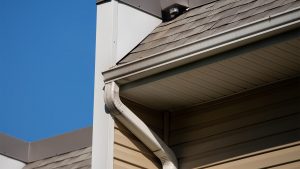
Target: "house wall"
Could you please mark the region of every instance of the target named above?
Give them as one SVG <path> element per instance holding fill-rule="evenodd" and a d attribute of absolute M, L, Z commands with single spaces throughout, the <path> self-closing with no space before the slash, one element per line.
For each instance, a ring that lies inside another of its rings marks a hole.
<path fill-rule="evenodd" d="M 300 141 L 300 79 L 294 79 L 265 87 L 238 95 L 231 98 L 200 105 L 187 109 L 171 113 L 170 122 L 170 133 L 169 144 L 175 152 L 179 160 L 181 169 L 185 169 L 199 167 L 227 159 L 290 143 Z M 298 151 L 298 160 L 300 159 L 300 155 Z"/>
<path fill-rule="evenodd" d="M 163 118 L 164 114 L 163 113 L 152 109 L 139 104 L 129 100 L 122 98 L 122 102 L 133 112 L 149 127 L 158 135 L 162 138 L 163 138 L 163 128 L 164 124 Z"/>
<path fill-rule="evenodd" d="M 114 143 L 114 169 L 139 169 L 144 168 L 151 169 L 160 169 L 162 165 L 158 158 L 154 154 L 137 138 L 124 126 L 119 122 L 115 119 Z M 162 116 L 161 114 L 143 106 L 137 104 L 128 100 L 122 99 L 123 102 L 140 118 L 147 124 L 150 128 L 161 136 L 162 134 Z"/>
<path fill-rule="evenodd" d="M 161 168 L 161 164 L 154 154 L 140 141 L 128 130 L 122 125 L 118 122 L 116 121 L 115 129 L 114 154 L 114 169 L 136 169 L 140 168 L 157 169 Z"/>

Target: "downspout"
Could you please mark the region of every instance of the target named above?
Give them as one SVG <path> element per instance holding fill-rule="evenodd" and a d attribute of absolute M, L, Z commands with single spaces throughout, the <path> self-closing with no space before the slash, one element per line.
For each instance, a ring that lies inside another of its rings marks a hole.
<path fill-rule="evenodd" d="M 140 119 L 124 104 L 122 102 L 119 95 L 119 86 L 113 81 L 105 84 L 105 94 L 104 96 L 106 107 L 111 115 L 117 119 L 126 127 L 152 151 L 160 160 L 164 169 L 178 169 L 178 164 L 177 159 L 174 153 L 159 137 L 156 133 L 155 133 Z"/>

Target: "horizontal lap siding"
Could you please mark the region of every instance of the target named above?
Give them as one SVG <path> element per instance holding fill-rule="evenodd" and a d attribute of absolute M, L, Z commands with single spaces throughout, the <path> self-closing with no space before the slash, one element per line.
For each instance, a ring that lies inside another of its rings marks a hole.
<path fill-rule="evenodd" d="M 122 99 L 123 103 L 132 111 L 144 122 L 145 122 L 148 127 L 149 127 L 157 134 L 161 137 L 163 136 L 163 113 L 153 110 L 144 106 L 128 100 L 126 99 Z"/>
<path fill-rule="evenodd" d="M 248 156 L 242 157 L 237 158 L 239 159 L 229 161 L 225 161 L 221 164 L 216 164 L 211 166 L 207 166 L 207 169 L 231 169 L 235 168 L 240 169 L 266 168 L 279 169 L 298 169 L 300 166 L 300 142 L 296 142 L 291 144 L 290 144 L 279 147 L 273 148 L 273 150 L 269 150 L 255 154 L 252 154 Z"/>
<path fill-rule="evenodd" d="M 127 129 L 122 125 L 118 122 L 117 121 L 115 126 L 114 157 L 114 169 L 124 169 L 128 168 L 132 169 L 137 168 L 158 169 L 162 166 L 158 160 L 150 150 L 140 141 Z"/>
<path fill-rule="evenodd" d="M 124 126 L 119 122 L 115 119 L 114 150 L 114 169 L 161 169 L 161 164 L 157 157 L 153 153 L 136 137 Z M 122 100 L 134 113 L 146 123 L 149 127 L 160 135 L 162 135 L 162 118 L 161 114 L 142 106 L 127 100 Z"/>
<path fill-rule="evenodd" d="M 179 159 L 181 169 L 198 167 L 237 156 L 288 143 L 300 140 L 300 84 L 299 79 L 295 79 L 270 86 L 263 89 L 253 91 L 229 100 L 229 99 L 214 104 L 198 106 L 183 111 L 171 113 L 171 122 L 169 143 Z"/>

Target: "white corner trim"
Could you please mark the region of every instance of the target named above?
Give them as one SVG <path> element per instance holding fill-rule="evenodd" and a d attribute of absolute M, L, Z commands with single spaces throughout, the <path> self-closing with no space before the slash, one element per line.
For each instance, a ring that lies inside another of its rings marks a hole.
<path fill-rule="evenodd" d="M 18 161 L 2 155 L 0 155 L 0 168 L 3 169 L 22 169 L 25 165 L 25 163 Z"/>
<path fill-rule="evenodd" d="M 105 102 L 108 109 L 111 114 L 117 119 L 127 128 L 149 148 L 160 160 L 164 169 L 178 169 L 178 164 L 177 159 L 174 153 L 147 125 L 140 119 L 125 105 L 124 105 L 120 99 L 119 92 L 119 86 L 115 82 L 111 82 L 105 85 Z"/>
<path fill-rule="evenodd" d="M 189 63 L 206 58 L 219 53 L 247 44 L 282 33 L 286 31 L 291 30 L 300 26 L 300 7 L 282 12 L 241 26 L 198 40 L 198 41 L 187 44 L 165 51 L 156 54 L 114 67 L 103 72 L 103 75 L 106 83 L 113 81 L 118 82 L 118 84 L 123 84 L 155 74 L 167 70 Z"/>
<path fill-rule="evenodd" d="M 102 3 L 97 6 L 97 17 L 96 40 L 96 52 L 95 69 L 94 92 L 94 104 L 93 127 L 93 132 L 92 155 L 92 169 L 113 169 L 113 156 L 114 134 L 114 121 L 110 114 L 106 113 L 105 105 L 103 97 L 104 93 L 103 89 L 104 85 L 103 79 L 101 73 L 103 71 L 114 65 L 116 60 L 116 54 L 117 24 L 117 15 L 118 13 L 117 8 L 118 4 L 117 0 L 111 0 L 110 2 Z"/>

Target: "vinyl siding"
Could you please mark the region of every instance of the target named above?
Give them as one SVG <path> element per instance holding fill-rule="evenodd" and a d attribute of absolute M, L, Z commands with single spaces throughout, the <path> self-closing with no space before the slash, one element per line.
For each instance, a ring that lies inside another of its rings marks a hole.
<path fill-rule="evenodd" d="M 116 122 L 115 129 L 114 155 L 114 169 L 136 169 L 142 168 L 153 169 L 159 169 L 161 165 L 158 160 L 150 150 L 141 142 L 128 130 L 122 125 L 118 122 Z"/>
<path fill-rule="evenodd" d="M 216 102 L 197 106 L 187 109 L 171 113 L 170 126 L 170 134 L 169 143 L 179 159 L 180 169 L 196 168 L 227 159 L 254 152 L 286 144 L 300 140 L 300 80 L 298 78 L 255 90 L 227 99 L 220 100 Z"/>
<path fill-rule="evenodd" d="M 266 168 L 279 169 L 298 169 L 300 166 L 300 142 L 297 142 L 289 144 L 283 146 L 277 147 L 253 154 L 251 154 L 226 161 L 224 161 L 220 164 L 213 164 L 215 165 L 205 167 L 205 168 L 210 169 L 246 169 L 261 168 L 268 169 Z"/>
<path fill-rule="evenodd" d="M 144 122 L 145 122 L 148 127 L 149 127 L 157 134 L 162 138 L 163 136 L 163 113 L 159 111 L 149 108 L 134 102 L 126 99 L 122 98 L 122 102 L 133 112 Z"/>
<path fill-rule="evenodd" d="M 137 138 L 124 126 L 116 120 L 115 122 L 114 145 L 114 169 L 161 169 L 161 164 L 159 160 L 141 141 Z M 144 121 L 150 128 L 159 133 L 162 134 L 162 118 L 161 114 L 157 113 L 154 111 L 145 107 L 124 99 L 122 101 Z"/>

